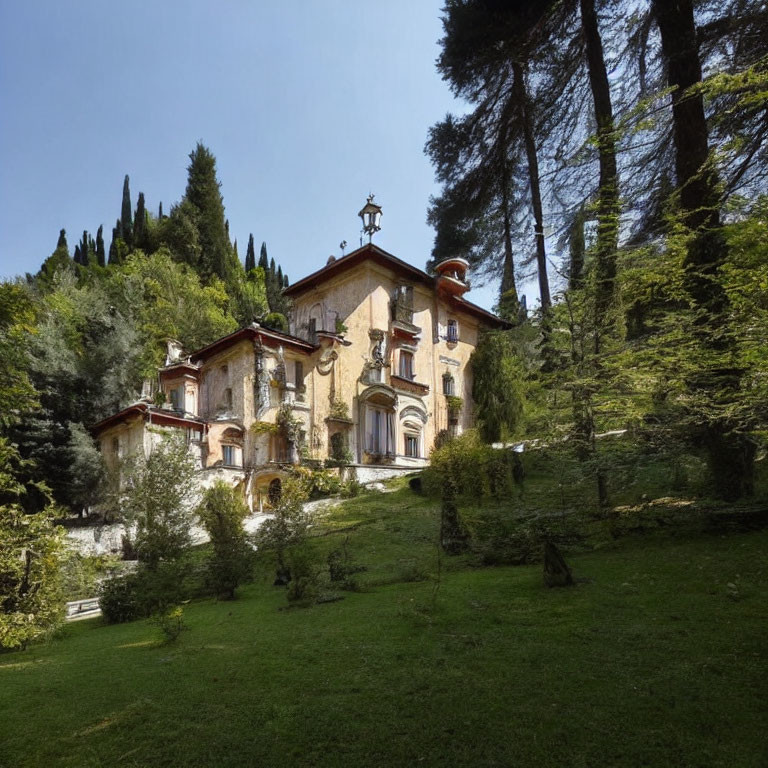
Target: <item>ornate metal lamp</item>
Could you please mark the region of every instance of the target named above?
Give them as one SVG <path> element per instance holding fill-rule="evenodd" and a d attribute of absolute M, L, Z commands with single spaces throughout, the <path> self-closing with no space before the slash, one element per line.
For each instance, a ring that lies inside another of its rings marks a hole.
<path fill-rule="evenodd" d="M 380 223 L 382 212 L 382 208 L 373 202 L 374 194 L 368 196 L 366 205 L 361 210 L 358 214 L 363 222 L 363 232 L 369 235 L 369 242 L 372 242 L 372 236 L 381 229 Z"/>

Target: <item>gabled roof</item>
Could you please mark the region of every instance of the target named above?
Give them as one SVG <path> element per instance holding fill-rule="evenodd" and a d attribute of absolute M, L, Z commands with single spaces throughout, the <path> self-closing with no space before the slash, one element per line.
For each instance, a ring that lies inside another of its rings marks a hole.
<path fill-rule="evenodd" d="M 436 288 L 436 279 L 424 271 L 413 266 L 373 244 L 369 243 L 345 256 L 335 260 L 304 278 L 284 289 L 283 293 L 287 296 L 294 298 L 338 275 L 366 261 L 372 261 L 389 268 L 406 279 Z M 470 314 L 488 325 L 498 328 L 510 328 L 511 324 L 463 298 L 453 297 L 448 302 L 458 310 Z"/>
<path fill-rule="evenodd" d="M 333 261 L 329 264 L 286 288 L 283 291 L 286 296 L 294 297 L 365 261 L 372 261 L 383 265 L 411 280 L 430 285 L 434 285 L 434 280 L 430 275 L 387 252 L 370 242 L 347 255 Z"/>
<path fill-rule="evenodd" d="M 303 339 L 284 333 L 253 324 L 240 329 L 211 343 L 205 347 L 194 352 L 190 356 L 190 362 L 203 361 L 219 352 L 244 340 L 255 340 L 259 338 L 264 345 L 273 348 L 280 346 L 288 347 L 306 354 L 311 354 L 317 347 Z"/>

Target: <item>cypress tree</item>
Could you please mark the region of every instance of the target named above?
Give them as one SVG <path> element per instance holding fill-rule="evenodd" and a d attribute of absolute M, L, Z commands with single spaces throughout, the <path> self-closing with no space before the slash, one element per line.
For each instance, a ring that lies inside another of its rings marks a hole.
<path fill-rule="evenodd" d="M 161 221 L 163 218 L 163 209 L 162 200 L 159 204 L 158 215 L 158 221 Z"/>
<path fill-rule="evenodd" d="M 124 179 L 121 214 L 121 238 L 130 246 L 133 241 L 133 233 L 132 210 L 130 196 L 129 177 L 127 173 Z"/>
<path fill-rule="evenodd" d="M 283 281 L 283 276 L 282 269 L 280 265 L 278 265 L 277 272 L 277 279 L 276 281 L 278 293 L 282 289 L 284 280 Z"/>
<path fill-rule="evenodd" d="M 105 246 L 103 236 L 103 225 L 100 225 L 97 231 L 95 251 L 99 266 L 105 266 L 106 262 Z"/>
<path fill-rule="evenodd" d="M 76 264 L 82 264 L 81 260 L 81 256 L 80 249 L 79 245 L 76 245 L 74 251 L 73 259 Z"/>
<path fill-rule="evenodd" d="M 260 252 L 260 256 L 258 264 L 264 271 L 265 275 L 265 279 L 268 272 L 269 266 L 266 243 L 262 241 Z"/>
<path fill-rule="evenodd" d="M 276 273 L 276 267 L 274 258 L 270 258 L 269 268 L 269 272 L 268 272 L 270 279 L 273 279 Z"/>
<path fill-rule="evenodd" d="M 68 246 L 66 238 L 66 233 L 65 229 L 61 229 L 60 232 L 57 243 L 56 250 L 63 248 L 68 251 Z"/>
<path fill-rule="evenodd" d="M 188 182 L 186 190 L 186 199 L 197 211 L 196 221 L 201 251 L 201 272 L 207 279 L 215 275 L 226 279 L 228 259 L 231 249 L 225 222 L 223 201 L 216 173 L 216 163 L 214 155 L 202 143 L 198 143 L 194 151 L 190 153 L 190 164 L 188 168 Z"/>
<path fill-rule="evenodd" d="M 256 268 L 254 240 L 252 232 L 249 237 L 245 261 L 245 268 L 246 272 Z"/>
<path fill-rule="evenodd" d="M 108 254 L 108 263 L 113 265 L 117 263 L 118 259 L 118 251 L 117 247 L 118 231 L 116 226 L 112 230 L 112 238 Z"/>
<path fill-rule="evenodd" d="M 284 274 L 283 279 L 283 286 L 284 288 L 288 288 L 289 286 L 289 279 L 287 274 Z"/>
<path fill-rule="evenodd" d="M 134 243 L 137 248 L 145 249 L 146 233 L 146 221 L 145 200 L 143 192 L 139 192 L 134 221 Z"/>

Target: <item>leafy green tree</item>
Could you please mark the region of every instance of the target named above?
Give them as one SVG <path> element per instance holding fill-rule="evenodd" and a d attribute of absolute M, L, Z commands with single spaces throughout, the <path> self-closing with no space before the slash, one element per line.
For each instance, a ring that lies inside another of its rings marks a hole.
<path fill-rule="evenodd" d="M 208 570 L 210 583 L 219 599 L 227 600 L 234 599 L 236 589 L 248 575 L 251 567 L 252 553 L 243 524 L 250 511 L 238 490 L 219 480 L 204 492 L 202 500 L 197 509 L 197 514 L 210 537 L 212 549 L 212 554 L 208 566 Z"/>
<path fill-rule="evenodd" d="M 0 502 L 0 648 L 5 650 L 25 647 L 29 643 L 44 636 L 61 623 L 64 611 L 64 596 L 61 589 L 61 568 L 65 553 L 63 529 L 55 525 L 52 507 L 29 516 L 18 503 Z M 0 438 L 0 497 L 21 496 L 25 489 L 14 480 L 15 469 L 14 463 L 18 461 L 18 454 L 5 438 Z"/>
<path fill-rule="evenodd" d="M 196 489 L 195 464 L 185 442 L 181 439 L 162 437 L 147 457 L 139 456 L 128 458 L 124 470 L 124 482 L 120 490 L 119 506 L 125 522 L 130 525 L 135 525 L 135 545 L 139 560 L 150 571 L 157 570 L 163 562 L 177 561 L 191 545 L 190 532 L 193 520 L 193 502 Z"/>
<path fill-rule="evenodd" d="M 37 395 L 29 376 L 28 354 L 30 337 L 35 327 L 35 308 L 31 294 L 19 284 L 3 282 L 0 285 L 0 382 L 0 430 L 6 429 L 25 414 L 38 406 Z"/>
<path fill-rule="evenodd" d="M 288 556 L 292 549 L 299 547 L 305 539 L 309 524 L 309 517 L 303 507 L 309 496 L 309 489 L 302 478 L 290 476 L 282 480 L 280 496 L 274 500 L 272 511 L 273 515 L 262 523 L 256 534 L 256 540 L 260 548 L 274 552 L 276 560 L 276 574 L 275 585 L 285 585 L 292 579 Z"/>

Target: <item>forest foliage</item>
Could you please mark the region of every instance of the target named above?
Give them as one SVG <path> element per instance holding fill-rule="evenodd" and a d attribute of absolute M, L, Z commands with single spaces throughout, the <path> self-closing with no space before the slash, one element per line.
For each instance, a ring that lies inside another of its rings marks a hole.
<path fill-rule="evenodd" d="M 426 149 L 443 189 L 431 202 L 428 217 L 437 230 L 430 265 L 453 255 L 467 256 L 477 274 L 500 280 L 498 311 L 514 328 L 505 334 L 488 334 L 473 356 L 476 421 L 487 440 L 522 438 L 568 442 L 593 476 L 600 505 L 608 504 L 606 468 L 598 455 L 597 436 L 611 430 L 628 430 L 632 440 L 660 451 L 698 453 L 707 463 L 714 495 L 733 500 L 752 493 L 755 461 L 763 447 L 765 434 L 765 286 L 768 276 L 765 248 L 766 206 L 765 181 L 768 170 L 768 8 L 757 0 L 701 1 L 581 0 L 500 3 L 495 0 L 447 0 L 438 68 L 455 94 L 469 102 L 467 113 L 447 116 L 432 127 Z M 520 287 L 535 277 L 540 304 L 530 318 L 520 311 Z"/>
<path fill-rule="evenodd" d="M 230 239 L 214 155 L 200 143 L 191 153 L 185 195 L 164 215 L 161 203 L 156 216 L 147 209 L 143 192 L 133 207 L 129 176 L 124 178 L 121 209 L 106 249 L 101 225 L 94 239 L 86 230 L 71 255 L 65 230 L 60 231 L 55 248 L 36 274 L 1 285 L 0 319 L 6 329 L 0 339 L 0 364 L 3 376 L 0 399 L 4 433 L 25 460 L 25 478 L 34 484 L 44 481 L 56 504 L 76 512 L 88 509 L 102 492 L 103 475 L 100 457 L 88 430 L 92 425 L 140 397 L 145 380 L 153 380 L 158 366 L 163 365 L 167 340 L 176 340 L 189 352 L 256 320 L 283 326 L 288 307 L 281 289 L 289 284 L 280 266 L 268 260 L 266 244 L 261 245 L 261 260 L 256 264 L 251 234 L 244 265 Z M 49 501 L 33 484 L 20 502 L 27 511 L 42 510 Z"/>

